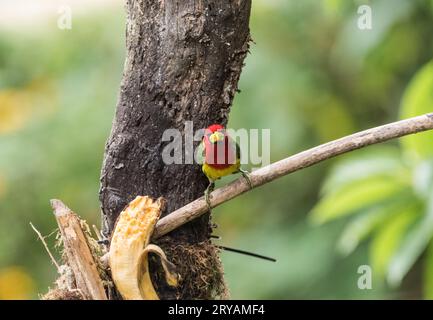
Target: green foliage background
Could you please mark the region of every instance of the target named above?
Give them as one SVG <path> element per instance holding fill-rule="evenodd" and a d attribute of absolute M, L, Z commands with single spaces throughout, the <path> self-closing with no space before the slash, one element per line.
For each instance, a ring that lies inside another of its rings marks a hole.
<path fill-rule="evenodd" d="M 278 258 L 278 263 L 270 263 L 226 252 L 222 254 L 226 276 L 233 298 L 341 298 L 433 298 L 433 247 L 430 243 L 433 232 L 433 133 L 424 133 L 349 154 L 291 175 L 253 191 L 216 209 L 214 214 L 222 244 L 266 254 Z M 98 183 L 104 145 L 111 126 L 122 71 L 124 55 L 124 12 L 121 4 L 73 16 L 73 30 L 63 31 L 56 27 L 56 16 L 29 27 L 0 29 L 0 298 L 37 298 L 37 292 L 45 292 L 56 276 L 56 271 L 29 225 L 30 220 L 46 235 L 56 228 L 48 203 L 49 198 L 60 198 L 91 223 L 99 225 Z M 240 83 L 241 93 L 235 98 L 229 125 L 234 128 L 271 128 L 271 161 L 277 160 L 307 148 L 353 132 L 399 119 L 433 111 L 433 2 L 428 0 L 343 1 L 339 0 L 279 1 L 253 0 L 251 30 L 254 41 Z M 368 31 L 357 29 L 357 7 L 368 2 L 373 9 L 373 29 Z M 360 265 L 371 265 L 373 272 L 373 290 L 358 290 L 358 270 Z M 46 239 L 53 246 L 56 239 L 52 236 Z"/>

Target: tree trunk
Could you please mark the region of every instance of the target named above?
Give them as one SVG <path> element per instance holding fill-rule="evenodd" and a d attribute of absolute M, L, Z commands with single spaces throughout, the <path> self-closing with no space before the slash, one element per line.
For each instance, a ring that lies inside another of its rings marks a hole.
<path fill-rule="evenodd" d="M 138 195 L 147 195 L 155 198 L 162 196 L 167 200 L 166 214 L 190 202 L 203 194 L 208 182 L 198 164 L 165 164 L 162 159 L 162 152 L 166 144 L 161 138 L 165 129 L 179 129 L 184 136 L 184 121 L 193 121 L 194 131 L 214 123 L 226 124 L 231 104 L 237 89 L 237 85 L 250 40 L 249 31 L 250 0 L 126 0 L 127 15 L 126 58 L 118 103 L 110 137 L 107 142 L 101 177 L 100 199 L 103 213 L 103 228 L 107 236 L 112 232 L 116 219 L 123 208 Z M 221 293 L 211 283 L 223 278 L 216 249 L 210 245 L 209 236 L 211 229 L 210 218 L 207 214 L 170 233 L 159 241 L 182 271 L 183 281 L 181 287 L 175 290 L 166 287 L 158 280 L 160 297 L 165 298 L 211 298 Z M 207 275 L 197 274 L 197 251 L 201 254 L 201 259 L 207 259 L 206 265 L 210 268 Z M 203 275 L 209 285 L 198 283 Z"/>

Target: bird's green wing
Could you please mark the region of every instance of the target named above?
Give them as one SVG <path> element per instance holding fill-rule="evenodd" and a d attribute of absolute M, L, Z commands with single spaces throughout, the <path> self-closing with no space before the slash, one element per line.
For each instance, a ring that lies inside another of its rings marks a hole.
<path fill-rule="evenodd" d="M 235 146 L 236 154 L 236 160 L 240 160 L 241 158 L 241 148 L 237 142 L 233 138 L 229 136 L 229 141 L 228 141 L 230 145 L 230 148 L 234 148 L 232 147 Z"/>
<path fill-rule="evenodd" d="M 239 144 L 236 142 L 235 141 L 236 147 L 236 159 L 239 159 L 240 161 L 241 155 L 241 150 Z"/>
<path fill-rule="evenodd" d="M 239 159 L 240 161 L 241 155 L 241 150 L 239 145 L 233 138 L 229 137 L 229 142 L 231 145 L 235 145 L 236 155 L 236 159 Z"/>

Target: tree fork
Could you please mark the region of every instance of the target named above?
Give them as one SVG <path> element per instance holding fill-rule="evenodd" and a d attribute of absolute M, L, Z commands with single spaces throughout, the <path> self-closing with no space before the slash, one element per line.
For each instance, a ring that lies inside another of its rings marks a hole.
<path fill-rule="evenodd" d="M 185 121 L 193 121 L 194 130 L 216 123 L 226 124 L 231 104 L 237 89 L 237 85 L 250 40 L 249 30 L 250 0 L 127 0 L 126 57 L 116 112 L 110 136 L 107 142 L 101 176 L 100 198 L 103 214 L 103 229 L 106 236 L 112 233 L 116 219 L 122 209 L 138 195 L 148 195 L 156 198 L 162 196 L 167 200 L 167 207 L 163 215 L 172 212 L 199 197 L 207 187 L 207 180 L 197 165 L 165 165 L 161 156 L 164 145 L 161 139 L 165 129 L 177 129 L 183 132 Z M 205 214 L 179 228 L 166 237 L 174 243 L 201 243 L 208 240 L 210 232 L 209 214 Z M 184 290 L 179 298 L 202 298 L 212 296 L 211 292 L 197 296 Z M 166 298 L 172 298 L 177 294 L 162 286 L 159 293 Z"/>

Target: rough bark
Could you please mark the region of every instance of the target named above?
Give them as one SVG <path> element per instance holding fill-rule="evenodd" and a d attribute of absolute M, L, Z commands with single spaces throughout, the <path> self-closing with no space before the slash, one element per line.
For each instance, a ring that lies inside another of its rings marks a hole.
<path fill-rule="evenodd" d="M 126 5 L 127 15 L 126 58 L 118 103 L 110 137 L 107 142 L 101 177 L 100 197 L 104 221 L 104 230 L 108 235 L 112 231 L 117 217 L 123 208 L 138 195 L 148 195 L 155 198 L 163 196 L 167 201 L 166 215 L 199 197 L 207 186 L 207 180 L 201 172 L 200 165 L 179 164 L 165 165 L 161 156 L 165 144 L 161 140 L 164 130 L 172 128 L 184 131 L 184 121 L 193 121 L 194 130 L 216 123 L 226 124 L 229 112 L 250 40 L 248 24 L 251 4 L 251 0 L 127 0 Z M 176 243 L 193 244 L 209 240 L 209 215 L 206 214 L 167 235 Z M 181 298 L 196 298 L 183 292 Z M 174 297 L 172 292 L 166 297 Z"/>

